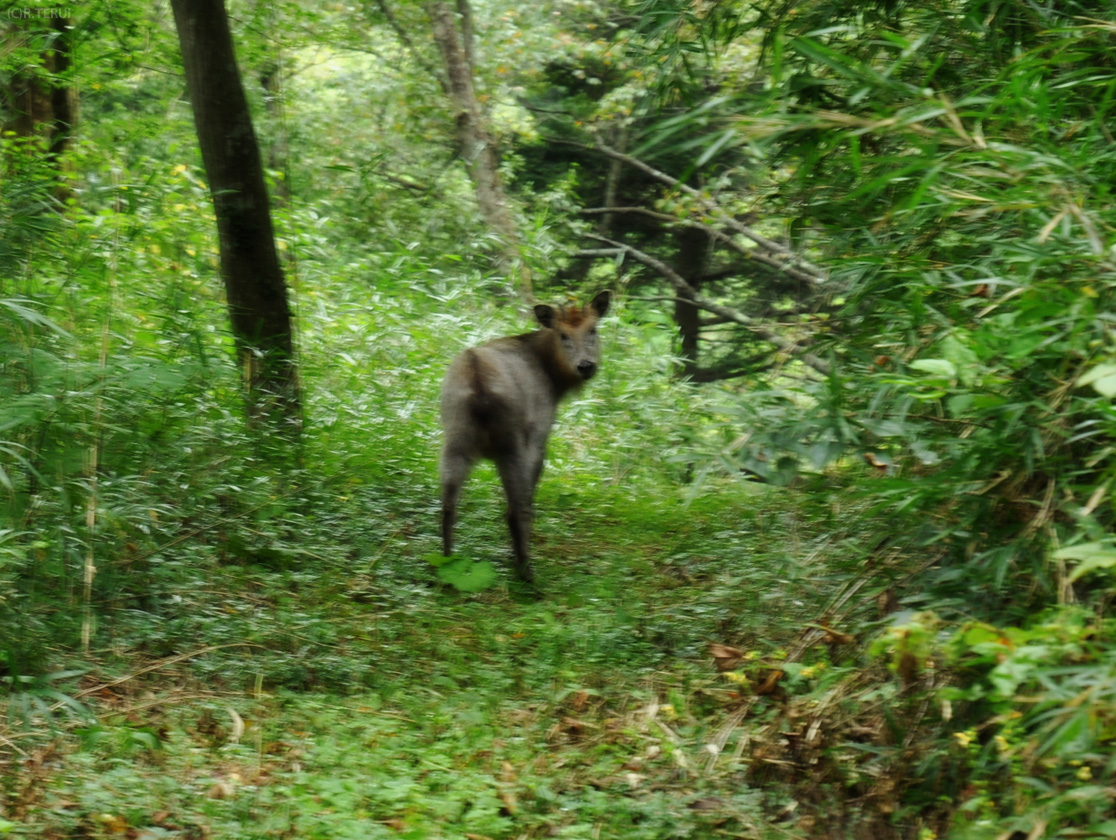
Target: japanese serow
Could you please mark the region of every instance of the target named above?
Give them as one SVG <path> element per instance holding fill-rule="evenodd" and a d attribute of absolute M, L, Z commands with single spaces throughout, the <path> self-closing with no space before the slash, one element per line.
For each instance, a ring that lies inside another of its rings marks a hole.
<path fill-rule="evenodd" d="M 564 308 L 539 305 L 533 308 L 541 329 L 526 334 L 501 338 L 463 352 L 451 363 L 443 384 L 441 410 L 445 439 L 441 460 L 443 555 L 450 556 L 453 551 L 453 535 L 461 490 L 474 463 L 483 457 L 495 462 L 507 498 L 507 521 L 513 547 L 516 573 L 527 582 L 534 579 L 529 547 L 536 486 L 542 471 L 547 441 L 561 398 L 593 377 L 600 363 L 597 323 L 609 309 L 611 292 L 597 293 L 588 306 Z"/>

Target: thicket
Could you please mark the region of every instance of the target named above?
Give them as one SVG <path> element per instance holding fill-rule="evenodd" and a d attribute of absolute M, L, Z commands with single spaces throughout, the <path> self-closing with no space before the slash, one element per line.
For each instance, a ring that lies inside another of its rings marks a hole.
<path fill-rule="evenodd" d="M 729 125 L 756 160 L 769 167 L 765 188 L 746 198 L 750 212 L 786 219 L 793 242 L 827 271 L 822 300 L 808 315 L 790 315 L 784 323 L 832 372 L 819 378 L 788 367 L 732 402 L 746 434 L 725 441 L 724 458 L 763 474 L 786 458 L 810 470 L 860 457 L 876 472 L 856 479 L 866 508 L 883 522 L 876 562 L 886 567 L 897 552 L 906 560 L 893 569 L 900 610 L 868 650 L 887 656 L 905 691 L 921 699 L 917 722 L 963 748 L 968 761 L 927 752 L 906 770 L 908 782 L 960 805 L 949 836 L 1060 836 L 1075 819 L 1101 833 L 1112 830 L 1107 781 L 1112 771 L 1110 568 L 1113 564 L 1111 306 L 1113 263 L 1110 187 L 1115 150 L 1107 119 L 1116 85 L 1107 7 L 969 3 L 924 5 L 819 3 L 759 8 L 764 33 L 761 82 L 704 103 L 723 118 L 691 148 L 714 150 Z M 714 187 L 694 213 L 731 212 Z M 676 53 L 687 48 L 681 29 L 660 41 Z"/>
<path fill-rule="evenodd" d="M 593 593 L 562 592 L 569 610 L 597 599 L 626 605 L 608 639 L 576 636 L 607 699 L 605 672 L 682 659 L 695 670 L 665 680 L 653 702 L 670 706 L 677 750 L 736 750 L 722 783 L 742 796 L 731 808 L 766 816 L 801 836 L 1008 838 L 1112 835 L 1116 662 L 1111 615 L 1116 363 L 1112 326 L 1116 69 L 1108 4 L 832 2 L 679 4 L 655 0 L 637 5 L 567 4 L 548 9 L 477 5 L 485 50 L 476 67 L 529 246 L 540 297 L 613 286 L 626 304 L 608 339 L 603 377 L 570 406 L 548 465 L 549 500 L 573 528 L 582 516 L 599 540 L 653 529 L 664 504 L 714 504 L 738 518 L 737 492 L 762 492 L 761 517 L 811 520 L 807 543 L 795 527 L 772 527 L 791 559 L 774 573 L 746 565 L 742 520 L 723 523 L 724 573 L 674 545 L 668 555 L 625 559 L 684 604 L 611 573 L 581 577 L 571 556 L 564 572 Z M 18 772 L 17 747 L 89 720 L 97 705 L 81 691 L 141 664 L 205 651 L 192 678 L 241 690 L 386 691 L 355 662 L 370 650 L 305 611 L 364 605 L 389 617 L 373 649 L 391 663 L 406 656 L 409 621 L 452 634 L 459 593 L 434 596 L 436 390 L 444 362 L 463 346 L 520 327 L 450 141 L 454 125 L 424 64 L 430 45 L 402 43 L 384 10 L 234 10 L 246 79 L 288 61 L 280 109 L 266 86 L 248 86 L 269 158 L 280 250 L 296 300 L 307 431 L 300 456 L 243 422 L 239 379 L 217 284 L 211 208 L 178 78 L 144 63 L 178 66 L 167 17 L 125 5 L 84 19 L 72 81 L 81 82 L 84 122 L 61 173 L 42 141 L 10 132 L 0 138 L 0 656 L 9 724 L 0 743 Z M 789 280 L 740 225 L 784 246 L 812 277 Z M 720 306 L 687 338 L 673 297 Z M 575 671 L 553 644 L 537 663 L 540 685 Z M 530 637 L 564 640 L 560 610 L 524 624 Z M 35 41 L 4 58 L 8 79 L 42 54 Z M 504 538 L 491 521 L 465 547 L 483 557 Z M 724 678 L 702 682 L 700 638 L 710 643 Z M 513 837 L 496 801 L 483 831 Z M 260 618 L 227 588 L 259 589 Z M 710 385 L 677 381 L 677 371 L 718 373 Z M 624 505 L 613 528 L 591 506 Z M 426 672 L 397 666 L 402 691 Z M 442 639 L 421 650 L 465 656 Z M 645 836 L 672 836 L 644 814 Z M 226 644 L 267 650 L 250 660 Z M 806 592 L 794 607 L 781 586 Z M 662 264 L 691 283 L 681 291 Z"/>

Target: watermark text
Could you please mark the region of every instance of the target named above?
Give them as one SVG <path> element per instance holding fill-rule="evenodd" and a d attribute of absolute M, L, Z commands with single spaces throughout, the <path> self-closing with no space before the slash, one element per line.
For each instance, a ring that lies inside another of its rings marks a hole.
<path fill-rule="evenodd" d="M 17 6 L 6 9 L 5 16 L 11 21 L 57 19 L 73 17 L 73 9 L 65 7 L 29 6 L 21 7 Z"/>

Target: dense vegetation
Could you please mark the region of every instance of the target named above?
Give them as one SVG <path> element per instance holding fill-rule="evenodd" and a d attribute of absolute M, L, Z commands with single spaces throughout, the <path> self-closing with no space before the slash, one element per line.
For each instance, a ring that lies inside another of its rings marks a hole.
<path fill-rule="evenodd" d="M 11 5 L 0 62 L 0 752 L 0 835 L 55 837 L 757 837 L 1013 840 L 1116 835 L 1116 627 L 1111 616 L 1116 466 L 1114 299 L 1116 26 L 1108 3 L 949 2 L 593 2 L 328 5 L 229 3 L 228 16 L 269 190 L 276 251 L 293 310 L 297 411 L 260 415 L 247 333 L 230 322 L 210 179 L 203 165 L 171 7 L 129 2 L 82 7 Z M 602 373 L 563 407 L 538 497 L 536 589 L 511 576 L 500 495 L 490 466 L 473 475 L 459 527 L 460 557 L 448 564 L 438 555 L 438 387 L 448 360 L 467 345 L 525 329 L 523 299 L 580 300 L 607 287 L 619 303 L 604 323 Z"/>

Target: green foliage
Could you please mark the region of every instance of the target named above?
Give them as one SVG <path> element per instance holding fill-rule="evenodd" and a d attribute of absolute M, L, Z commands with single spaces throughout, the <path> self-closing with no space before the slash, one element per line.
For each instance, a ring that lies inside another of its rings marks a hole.
<path fill-rule="evenodd" d="M 278 72 L 279 90 L 249 84 L 274 183 L 290 188 L 275 216 L 297 307 L 307 427 L 300 465 L 242 427 L 205 185 L 176 77 L 128 56 L 174 54 L 169 21 L 138 3 L 85 10 L 76 73 L 87 118 L 59 199 L 59 173 L 35 141 L 0 138 L 0 678 L 7 721 L 0 730 L 1 834 L 264 836 L 818 836 L 824 830 L 880 838 L 1111 835 L 1113 762 L 1112 501 L 1116 351 L 1111 342 L 1113 145 L 1106 127 L 1116 85 L 1106 8 L 1094 4 L 716 3 L 704 6 L 650 0 L 628 7 L 478 5 L 478 70 L 509 178 L 532 217 L 532 257 L 548 276 L 590 224 L 579 209 L 601 203 L 610 163 L 553 138 L 589 140 L 588 129 L 702 189 L 702 202 L 648 180 L 626 180 L 622 199 L 676 219 L 747 218 L 828 269 L 814 289 L 743 271 L 710 288 L 717 299 L 757 305 L 795 342 L 833 365 L 823 377 L 745 331 L 715 330 L 714 358 L 764 357 L 742 380 L 705 387 L 674 381 L 670 305 L 625 294 L 661 285 L 614 262 L 567 272 L 582 286 L 613 284 L 625 305 L 605 323 L 602 373 L 563 408 L 537 502 L 540 591 L 527 594 L 513 581 L 495 474 L 479 469 L 461 526 L 461 558 L 436 555 L 437 386 L 446 362 L 465 345 L 525 328 L 488 266 L 489 247 L 451 144 L 453 126 L 417 33 L 408 47 L 379 11 L 252 7 L 236 18 L 246 79 Z M 621 231 L 661 257 L 674 254 L 676 227 L 621 220 Z M 740 661 L 720 676 L 707 663 L 709 642 L 739 647 Z M 409 34 L 425 25 L 417 8 L 391 6 Z M 38 42 L 9 53 L 2 73 L 41 54 Z"/>
<path fill-rule="evenodd" d="M 439 578 L 459 591 L 468 593 L 479 592 L 489 588 L 496 583 L 499 575 L 494 565 L 486 561 L 474 561 L 468 558 L 459 556 L 445 557 L 437 553 L 427 554 L 426 559 L 437 568 Z"/>
<path fill-rule="evenodd" d="M 1115 161 L 1093 102 L 1116 82 L 1103 55 L 1104 35 L 1050 19 L 1025 32 L 1010 15 L 985 19 L 986 31 L 1002 34 L 963 76 L 946 72 L 952 59 L 930 61 L 934 51 L 959 58 L 968 48 L 970 34 L 904 11 L 814 35 L 797 17 L 772 36 L 771 49 L 781 55 L 778 111 L 745 119 L 745 128 L 758 143 L 796 162 L 781 188 L 809 239 L 833 255 L 831 272 L 845 301 L 834 314 L 835 330 L 818 338 L 840 362 L 839 381 L 796 386 L 792 417 L 806 410 L 833 444 L 828 456 L 869 451 L 892 466 L 872 490 L 884 503 L 907 512 L 948 509 L 924 540 L 953 546 L 935 578 L 942 596 L 985 587 L 988 606 L 1027 609 L 1028 603 L 998 597 L 1024 578 L 1038 584 L 1037 598 L 1050 599 L 1067 582 L 1054 569 L 1046 546 L 1097 536 L 1111 524 L 1111 507 L 1099 502 L 1111 478 L 1105 456 L 1113 431 L 1102 389 L 1107 387 L 1104 317 L 1112 266 L 1101 239 L 1108 172 Z M 824 83 L 827 98 L 847 110 L 814 111 L 801 76 Z M 1007 68 L 998 65 L 996 47 L 1008 39 L 1027 47 Z M 899 31 L 864 51 L 874 26 Z M 1070 52 L 1095 70 L 1085 74 L 1063 59 Z M 863 216 L 872 229 L 842 223 L 852 215 Z M 1075 142 L 1064 143 L 1065 125 L 1074 123 Z"/>
<path fill-rule="evenodd" d="M 92 717 L 92 712 L 87 706 L 72 696 L 73 690 L 71 686 L 73 678 L 84 673 L 86 669 L 66 671 L 57 671 L 41 676 L 6 676 L 2 679 L 9 691 L 6 706 L 9 722 L 20 729 L 32 730 L 45 724 L 51 731 L 56 731 L 62 721 L 71 720 L 86 721 Z M 8 650 L 9 656 L 0 661 L 10 675 L 16 662 Z"/>
<path fill-rule="evenodd" d="M 816 351 L 836 362 L 829 379 L 780 375 L 767 390 L 742 394 L 738 411 L 750 433 L 706 455 L 773 478 L 772 464 L 814 472 L 852 457 L 866 460 L 876 471 L 851 470 L 870 506 L 896 523 L 885 532 L 916 560 L 902 601 L 935 619 L 891 626 L 873 645 L 900 677 L 937 650 L 937 622 L 956 623 L 967 656 L 951 660 L 961 687 L 944 696 L 966 699 L 955 714 L 973 727 L 958 734 L 973 760 L 966 772 L 983 793 L 961 806 L 957 837 L 1001 836 L 1004 813 L 996 803 L 1010 798 L 1024 833 L 1039 824 L 1095 826 L 1110 816 L 1085 780 L 1109 772 L 1104 746 L 1092 696 L 1110 668 L 1106 641 L 1087 653 L 1079 646 L 1091 604 L 1101 610 L 1110 567 L 1112 418 L 1107 394 L 1110 352 L 1106 313 L 1116 277 L 1105 238 L 1113 157 L 1104 117 L 1116 85 L 1104 27 L 1093 28 L 1067 10 L 1032 15 L 1022 4 L 964 5 L 954 14 L 899 4 L 865 10 L 842 3 L 817 3 L 789 12 L 773 4 L 761 7 L 778 22 L 766 30 L 770 90 L 751 100 L 740 127 L 759 154 L 779 163 L 767 207 L 791 221 L 800 245 L 824 255 L 836 298 L 824 326 L 810 330 Z M 1085 612 L 1040 619 L 1051 605 L 1081 600 Z M 978 680 L 970 669 L 992 650 L 995 664 Z M 992 738 L 1007 719 L 1015 722 L 1002 750 Z"/>
<path fill-rule="evenodd" d="M 164 748 L 158 731 L 150 727 L 110 726 L 98 724 L 93 726 L 74 730 L 80 741 L 82 749 L 108 756 L 129 758 L 138 753 L 145 754 L 153 754 Z"/>

